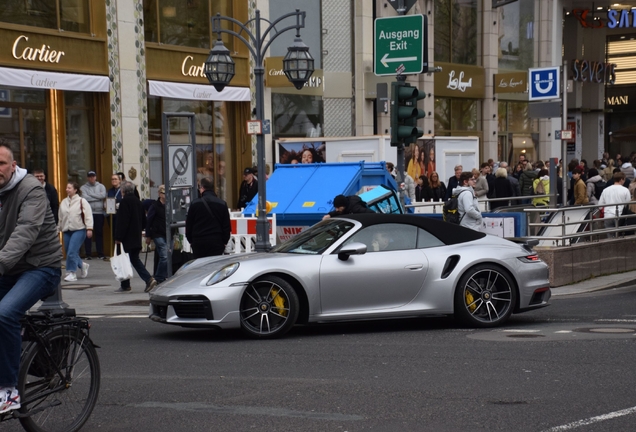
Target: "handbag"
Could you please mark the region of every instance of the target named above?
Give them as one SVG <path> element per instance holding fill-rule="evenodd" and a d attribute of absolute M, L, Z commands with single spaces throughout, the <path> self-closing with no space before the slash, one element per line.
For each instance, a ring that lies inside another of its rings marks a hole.
<path fill-rule="evenodd" d="M 123 245 L 119 244 L 122 253 L 118 255 L 118 246 L 116 243 L 114 250 L 113 256 L 110 261 L 112 269 L 115 275 L 116 280 L 121 282 L 122 281 L 131 279 L 133 276 L 133 271 L 130 259 L 129 254 L 124 251 Z"/>

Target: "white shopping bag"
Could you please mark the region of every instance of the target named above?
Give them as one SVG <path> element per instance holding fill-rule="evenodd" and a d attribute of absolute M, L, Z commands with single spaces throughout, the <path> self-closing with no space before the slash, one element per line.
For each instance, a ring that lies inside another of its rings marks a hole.
<path fill-rule="evenodd" d="M 112 269 L 115 274 L 116 280 L 121 282 L 122 281 L 130 279 L 133 277 L 133 271 L 129 255 L 123 248 L 123 245 L 119 244 L 122 253 L 118 255 L 118 246 L 116 243 L 114 250 L 113 256 L 110 261 Z"/>

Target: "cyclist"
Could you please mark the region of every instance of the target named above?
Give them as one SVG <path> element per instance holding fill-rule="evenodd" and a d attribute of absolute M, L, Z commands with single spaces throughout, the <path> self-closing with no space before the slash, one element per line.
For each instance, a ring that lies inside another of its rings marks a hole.
<path fill-rule="evenodd" d="M 20 408 L 20 398 L 17 388 L 21 348 L 20 319 L 37 301 L 54 293 L 60 283 L 62 254 L 56 224 L 45 191 L 38 180 L 17 165 L 11 149 L 7 144 L 0 142 L 0 414 Z"/>

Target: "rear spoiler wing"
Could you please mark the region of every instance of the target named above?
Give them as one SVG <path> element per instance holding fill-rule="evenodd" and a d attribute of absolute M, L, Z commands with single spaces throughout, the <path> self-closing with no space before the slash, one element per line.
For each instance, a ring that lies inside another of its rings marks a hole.
<path fill-rule="evenodd" d="M 533 252 L 533 248 L 539 244 L 539 240 L 537 239 L 529 239 L 521 237 L 516 237 L 512 238 L 507 239 L 520 245 L 530 252 Z"/>

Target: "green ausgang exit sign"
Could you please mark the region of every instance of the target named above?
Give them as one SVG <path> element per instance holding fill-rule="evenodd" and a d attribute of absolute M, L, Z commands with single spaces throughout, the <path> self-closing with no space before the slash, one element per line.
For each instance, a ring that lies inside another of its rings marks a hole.
<path fill-rule="evenodd" d="M 427 36 L 426 29 L 427 17 L 423 15 L 405 15 L 391 17 L 377 18 L 374 23 L 375 44 L 374 55 L 374 74 L 380 76 L 395 75 L 398 67 L 403 66 L 402 74 L 418 74 L 422 72 L 426 61 L 424 53 L 427 48 Z"/>

